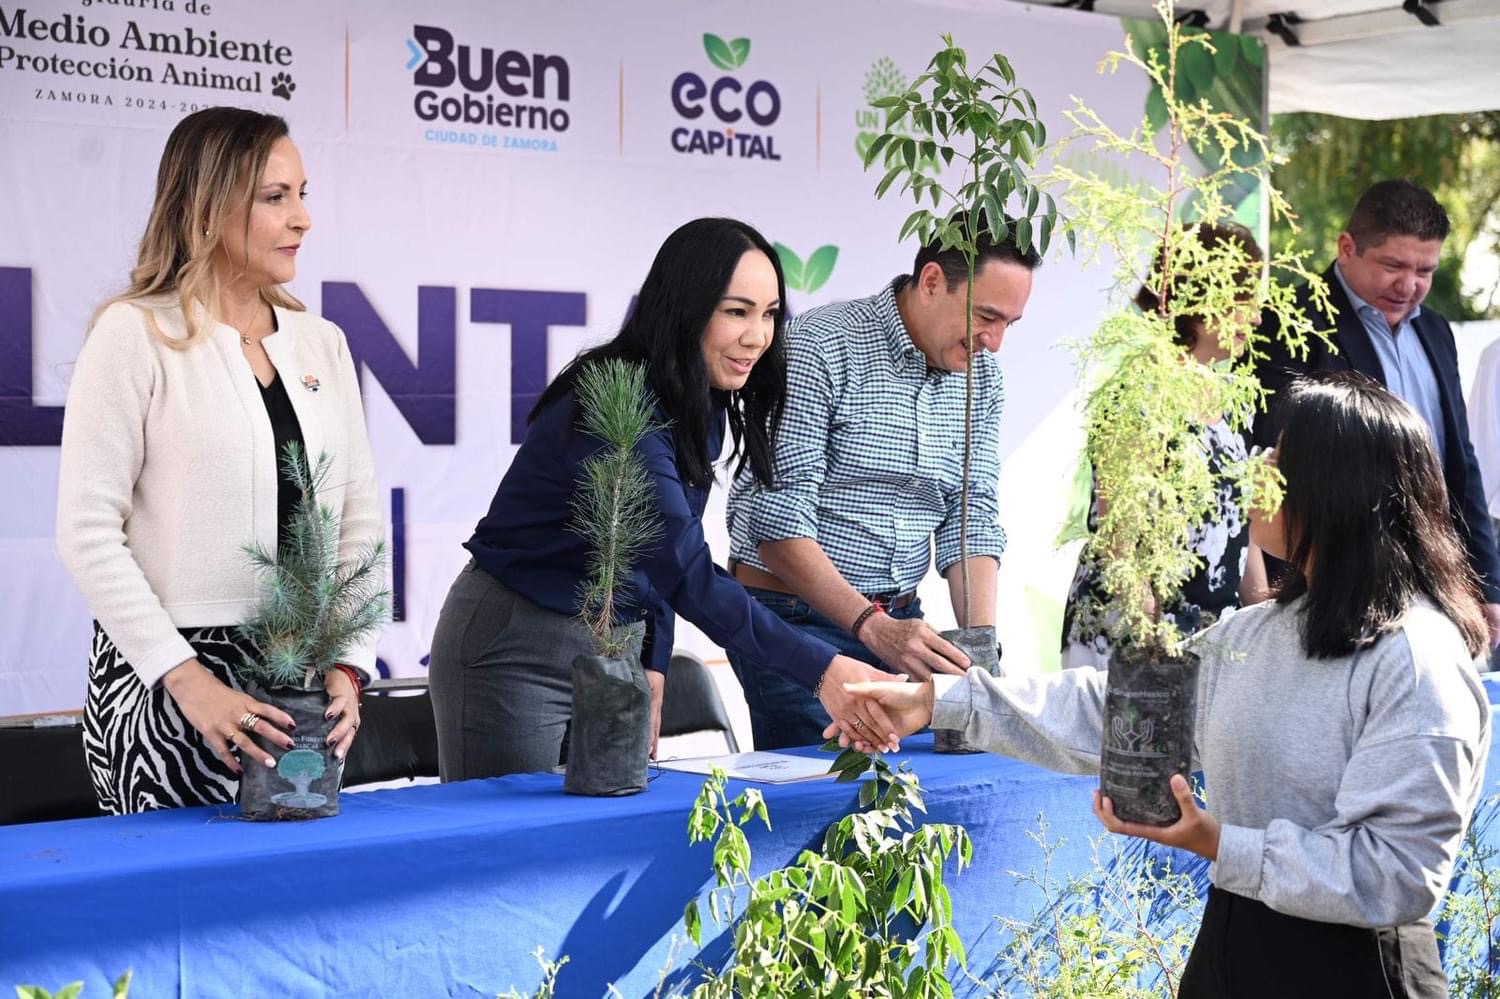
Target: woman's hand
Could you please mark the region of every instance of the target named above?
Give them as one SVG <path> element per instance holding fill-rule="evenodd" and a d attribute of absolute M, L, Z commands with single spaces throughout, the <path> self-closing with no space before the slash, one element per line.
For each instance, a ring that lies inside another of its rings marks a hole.
<path fill-rule="evenodd" d="M 341 668 L 331 668 L 324 676 L 324 686 L 330 700 L 324 718 L 331 719 L 336 717 L 340 719 L 328 736 L 326 742 L 334 747 L 334 756 L 341 761 L 345 758 L 361 723 L 358 691 L 349 677 Z"/>
<path fill-rule="evenodd" d="M 823 676 L 819 699 L 832 720 L 824 734 L 826 739 L 836 731 L 840 733 L 840 744 L 846 746 L 853 744 L 868 746 L 863 751 L 878 749 L 894 752 L 900 747 L 897 730 L 877 701 L 851 693 L 845 686 L 863 681 L 904 681 L 904 677 L 895 676 L 855 659 L 841 655 L 834 658 Z"/>
<path fill-rule="evenodd" d="M 645 672 L 650 688 L 650 738 L 649 759 L 657 760 L 665 682 L 666 680 L 664 673 L 647 668 Z"/>
<path fill-rule="evenodd" d="M 894 724 L 898 735 L 911 735 L 930 724 L 934 700 L 934 686 L 931 682 L 915 683 L 882 681 L 846 683 L 844 688 L 855 698 L 879 705 Z M 837 724 L 831 724 L 823 733 L 825 738 L 832 738 L 837 732 L 841 746 L 847 748 L 851 742 Z M 851 744 L 861 752 L 869 752 L 871 747 L 866 739 L 856 739 Z"/>
<path fill-rule="evenodd" d="M 287 732 L 296 726 L 291 717 L 276 707 L 260 702 L 220 681 L 194 658 L 185 661 L 167 672 L 161 681 L 186 720 L 198 731 L 212 752 L 236 774 L 244 773 L 233 754 L 236 749 L 249 753 L 264 753 L 249 736 L 250 731 L 286 749 L 292 749 L 295 743 Z M 241 721 L 255 715 L 254 724 L 247 729 L 241 728 Z M 261 756 L 261 762 L 268 767 L 275 767 L 275 760 L 268 756 Z"/>
<path fill-rule="evenodd" d="M 1212 861 L 1216 861 L 1220 837 L 1220 823 L 1208 812 L 1197 804 L 1187 780 L 1181 775 L 1174 775 L 1169 784 L 1181 810 L 1181 818 L 1175 823 L 1164 827 L 1124 822 L 1115 816 L 1111 800 L 1096 789 L 1093 796 L 1093 810 L 1103 825 L 1111 832 L 1135 836 L 1186 850 Z"/>

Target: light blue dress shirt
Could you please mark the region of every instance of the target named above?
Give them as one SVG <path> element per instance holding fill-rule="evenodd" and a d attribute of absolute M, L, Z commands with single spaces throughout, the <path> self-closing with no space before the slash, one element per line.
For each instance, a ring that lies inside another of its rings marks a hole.
<path fill-rule="evenodd" d="M 1427 354 L 1412 323 L 1421 313 L 1421 306 L 1416 307 L 1392 330 L 1385 317 L 1375 308 L 1351 290 L 1339 267 L 1335 263 L 1334 272 L 1366 330 L 1383 369 L 1386 386 L 1390 391 L 1414 407 L 1430 428 L 1440 461 L 1444 458 L 1446 445 L 1440 387 Z"/>

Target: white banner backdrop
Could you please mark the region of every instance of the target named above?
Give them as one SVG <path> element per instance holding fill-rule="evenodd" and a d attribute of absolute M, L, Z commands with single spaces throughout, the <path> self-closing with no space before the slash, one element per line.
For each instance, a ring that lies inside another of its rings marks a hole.
<path fill-rule="evenodd" d="M 893 197 L 878 203 L 856 148 L 878 126 L 866 100 L 918 74 L 948 31 L 978 59 L 1001 50 L 1036 97 L 1052 134 L 1066 132 L 1060 113 L 1075 92 L 1119 128 L 1140 121 L 1147 83 L 1134 75 L 1098 77 L 1096 63 L 1124 34 L 1113 19 L 1011 5 L 984 14 L 897 2 L 619 3 L 370 2 L 54 0 L 0 8 L 0 375 L 0 714 L 77 708 L 83 701 L 89 614 L 56 557 L 53 536 L 58 430 L 72 364 L 94 305 L 123 286 L 148 209 L 159 152 L 171 125 L 196 107 L 232 102 L 286 115 L 308 168 L 313 225 L 292 291 L 344 328 L 362 368 L 366 412 L 395 549 L 399 619 L 385 629 L 379 655 L 391 675 L 421 674 L 441 601 L 467 554 L 461 549 L 525 431 L 520 419 L 543 384 L 582 346 L 612 334 L 662 238 L 686 219 L 711 213 L 743 217 L 805 261 L 820 249 L 832 272 L 789 293 L 792 310 L 870 294 L 910 265 L 914 249 L 894 240 L 909 205 Z M 1001 514 L 1012 544 L 1002 570 L 999 618 L 1009 666 L 1056 663 L 1055 637 L 1032 624 L 1054 614 L 1072 570 L 1071 553 L 1053 550 L 1076 447 L 1072 361 L 1058 341 L 1086 333 L 1102 308 L 1108 278 L 1056 252 L 1039 273 L 1025 320 L 1011 331 L 1000 354 L 1006 377 Z M 715 491 L 704 523 L 720 561 L 727 555 L 722 490 Z M 936 624 L 952 622 L 945 585 L 933 574 L 923 597 Z M 678 642 L 713 660 L 722 653 L 685 625 Z"/>

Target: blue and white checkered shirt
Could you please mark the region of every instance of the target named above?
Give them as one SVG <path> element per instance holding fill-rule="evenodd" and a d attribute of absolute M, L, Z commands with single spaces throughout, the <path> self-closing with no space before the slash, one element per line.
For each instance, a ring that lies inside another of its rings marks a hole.
<path fill-rule="evenodd" d="M 848 583 L 863 594 L 913 591 L 929 570 L 934 536 L 939 571 L 959 561 L 965 379 L 962 372 L 928 371 L 926 359 L 908 334 L 896 306 L 895 293 L 904 280 L 899 278 L 873 297 L 817 307 L 796 318 L 787 331 L 788 385 L 785 413 L 775 445 L 775 489 L 756 486 L 748 471 L 732 485 L 727 505 L 732 559 L 764 570 L 757 548 L 762 541 L 815 538 Z M 997 492 L 999 423 L 1003 402 L 1002 376 L 996 359 L 986 351 L 974 358 L 974 446 L 969 509 L 969 555 L 1001 557 L 1007 540 L 998 522 Z"/>

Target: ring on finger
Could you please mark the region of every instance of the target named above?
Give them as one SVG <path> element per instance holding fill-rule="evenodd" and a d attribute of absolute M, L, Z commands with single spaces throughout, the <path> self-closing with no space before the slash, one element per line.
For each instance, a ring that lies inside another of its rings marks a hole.
<path fill-rule="evenodd" d="M 851 724 L 854 728 L 859 729 L 863 729 L 864 724 L 861 719 L 854 719 Z"/>
<path fill-rule="evenodd" d="M 247 711 L 239 721 L 239 727 L 246 732 L 251 732 L 261 720 L 260 717 L 253 712 Z"/>

